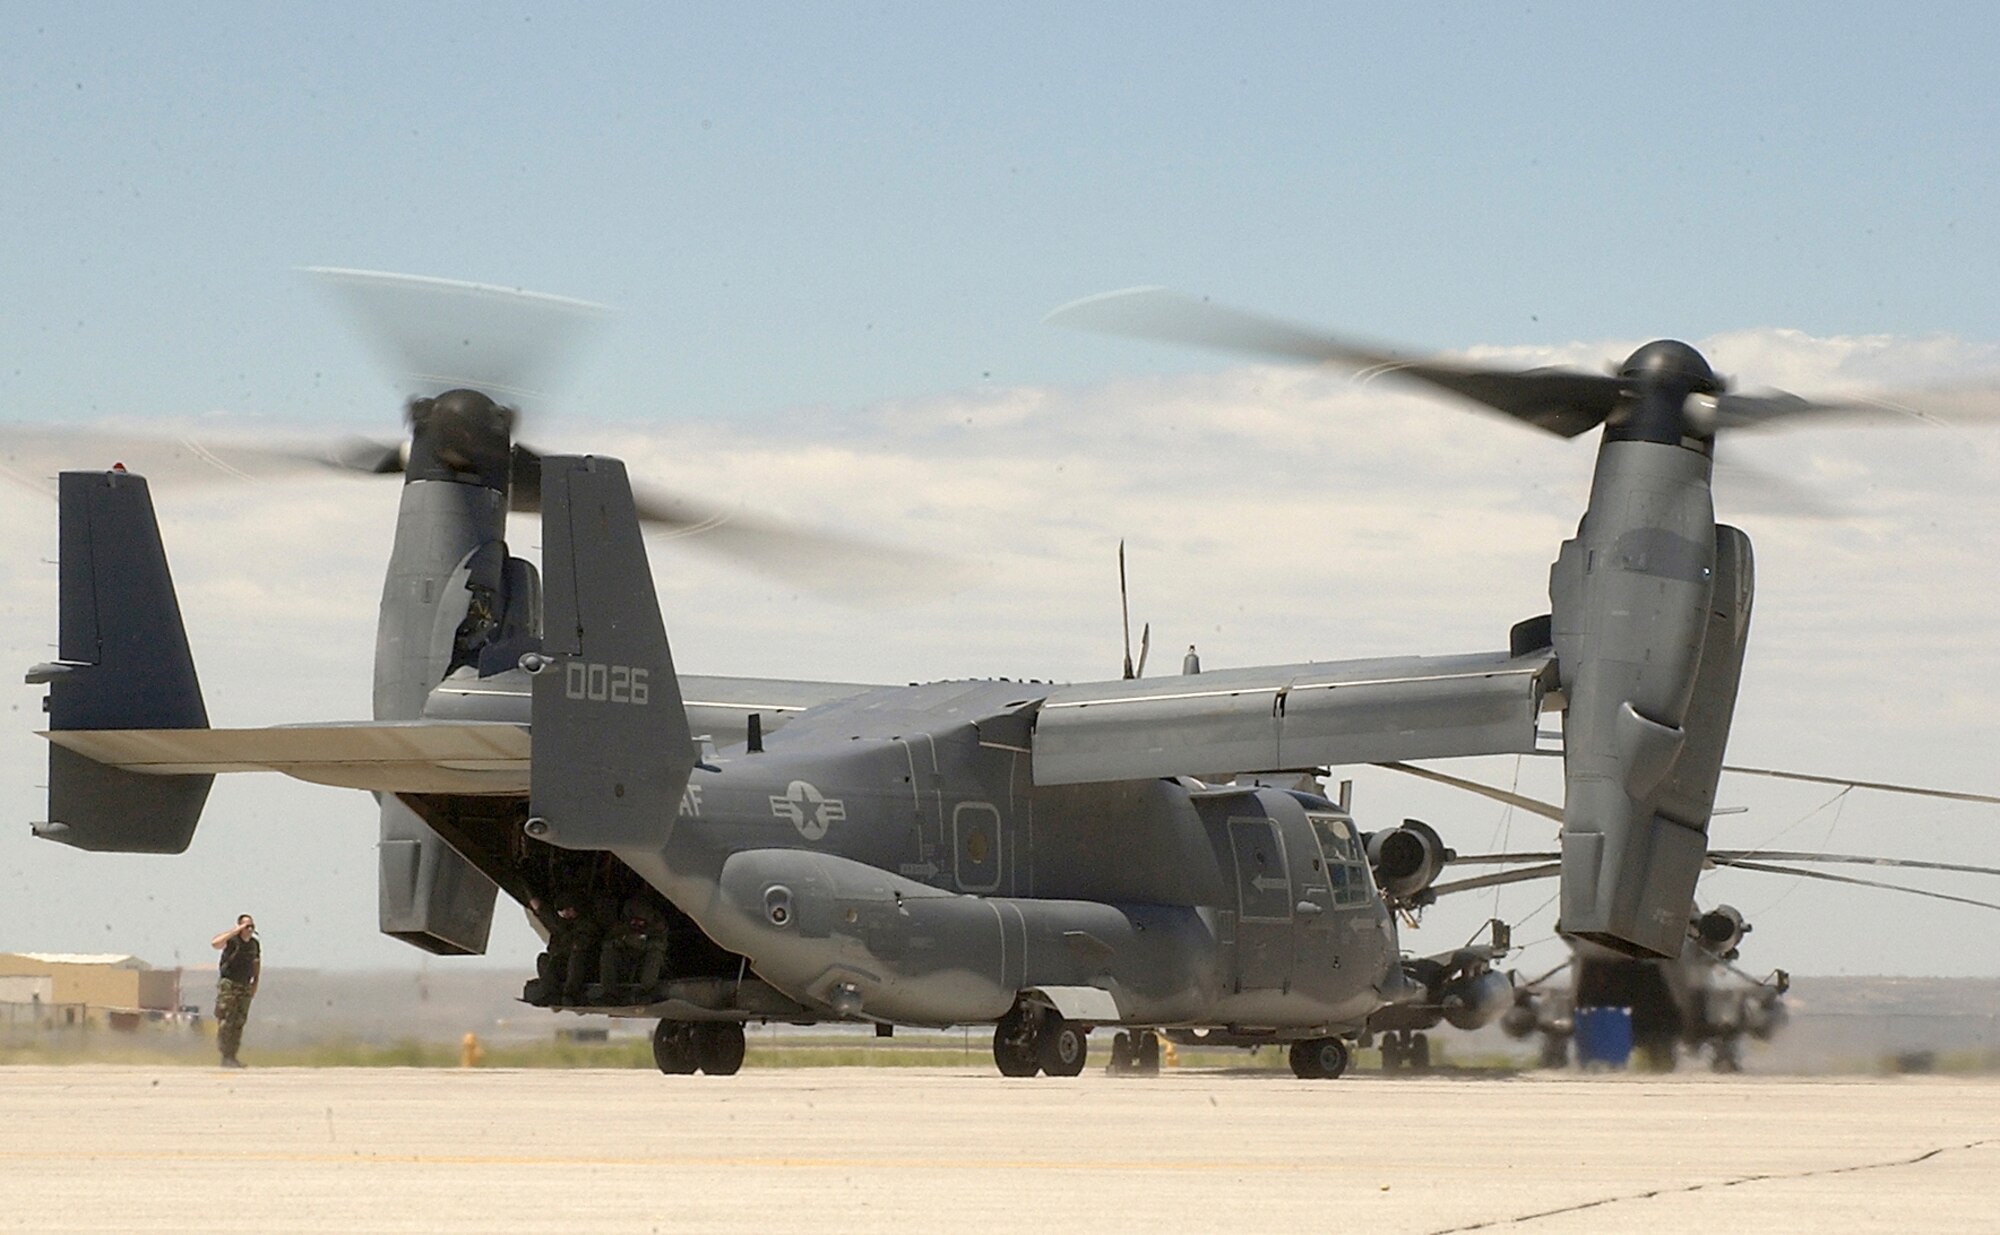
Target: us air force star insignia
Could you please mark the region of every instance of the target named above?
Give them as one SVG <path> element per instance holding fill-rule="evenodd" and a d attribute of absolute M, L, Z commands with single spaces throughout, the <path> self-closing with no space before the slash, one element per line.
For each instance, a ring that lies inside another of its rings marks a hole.
<path fill-rule="evenodd" d="M 803 781 L 792 781 L 784 795 L 771 795 L 770 801 L 774 817 L 789 820 L 805 840 L 818 840 L 824 836 L 832 824 L 843 821 L 847 817 L 842 799 L 826 799 L 813 784 Z"/>

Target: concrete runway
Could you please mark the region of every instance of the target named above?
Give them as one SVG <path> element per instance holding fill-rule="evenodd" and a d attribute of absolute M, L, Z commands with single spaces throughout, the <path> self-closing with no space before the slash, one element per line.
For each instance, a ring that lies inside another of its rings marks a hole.
<path fill-rule="evenodd" d="M 1947 1079 L 1824 1080 L 1538 1076 L 1498 1080 L 1351 1077 L 1329 1084 L 1270 1073 L 1171 1072 L 1158 1078 L 1003 1079 L 984 1071 L 932 1069 L 748 1070 L 735 1078 L 671 1077 L 636 1071 L 211 1070 L 76 1066 L 0 1068 L 0 1229 L 42 1231 L 448 1232 L 463 1231 L 1075 1231 L 1656 1232 L 1906 1231 L 2000 1232 L 2000 1082 Z"/>

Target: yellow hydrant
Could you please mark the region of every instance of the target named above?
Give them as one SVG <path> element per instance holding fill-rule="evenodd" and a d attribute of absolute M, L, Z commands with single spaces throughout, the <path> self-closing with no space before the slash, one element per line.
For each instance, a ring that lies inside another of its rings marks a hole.
<path fill-rule="evenodd" d="M 468 1031 L 462 1038 L 459 1067 L 470 1068 L 478 1066 L 483 1059 L 485 1051 L 476 1034 Z"/>

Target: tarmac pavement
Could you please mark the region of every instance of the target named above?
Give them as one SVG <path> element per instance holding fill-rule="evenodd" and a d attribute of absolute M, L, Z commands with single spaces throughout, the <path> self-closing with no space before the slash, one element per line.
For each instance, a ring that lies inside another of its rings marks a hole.
<path fill-rule="evenodd" d="M 1010 1080 L 972 1069 L 748 1069 L 734 1078 L 668 1077 L 641 1071 L 146 1068 L 0 1067 L 0 1229 L 46 1232 L 873 1231 L 1025 1231 L 1708 1232 L 2000 1231 L 2000 1080 L 1929 1077 L 1818 1079 L 1537 1075 L 1506 1079 L 1371 1077 L 1313 1083 L 1270 1072 L 1178 1072 L 1146 1077 Z"/>

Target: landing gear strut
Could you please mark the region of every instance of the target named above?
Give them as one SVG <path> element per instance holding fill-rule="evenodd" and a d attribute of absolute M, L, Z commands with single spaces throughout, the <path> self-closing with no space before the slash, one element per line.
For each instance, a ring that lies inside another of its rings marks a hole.
<path fill-rule="evenodd" d="M 743 1024 L 736 1022 L 689 1022 L 661 1020 L 653 1033 L 653 1058 L 661 1072 L 670 1075 L 692 1074 L 698 1070 L 709 1075 L 724 1076 L 736 1074 L 743 1062 L 746 1046 Z"/>

